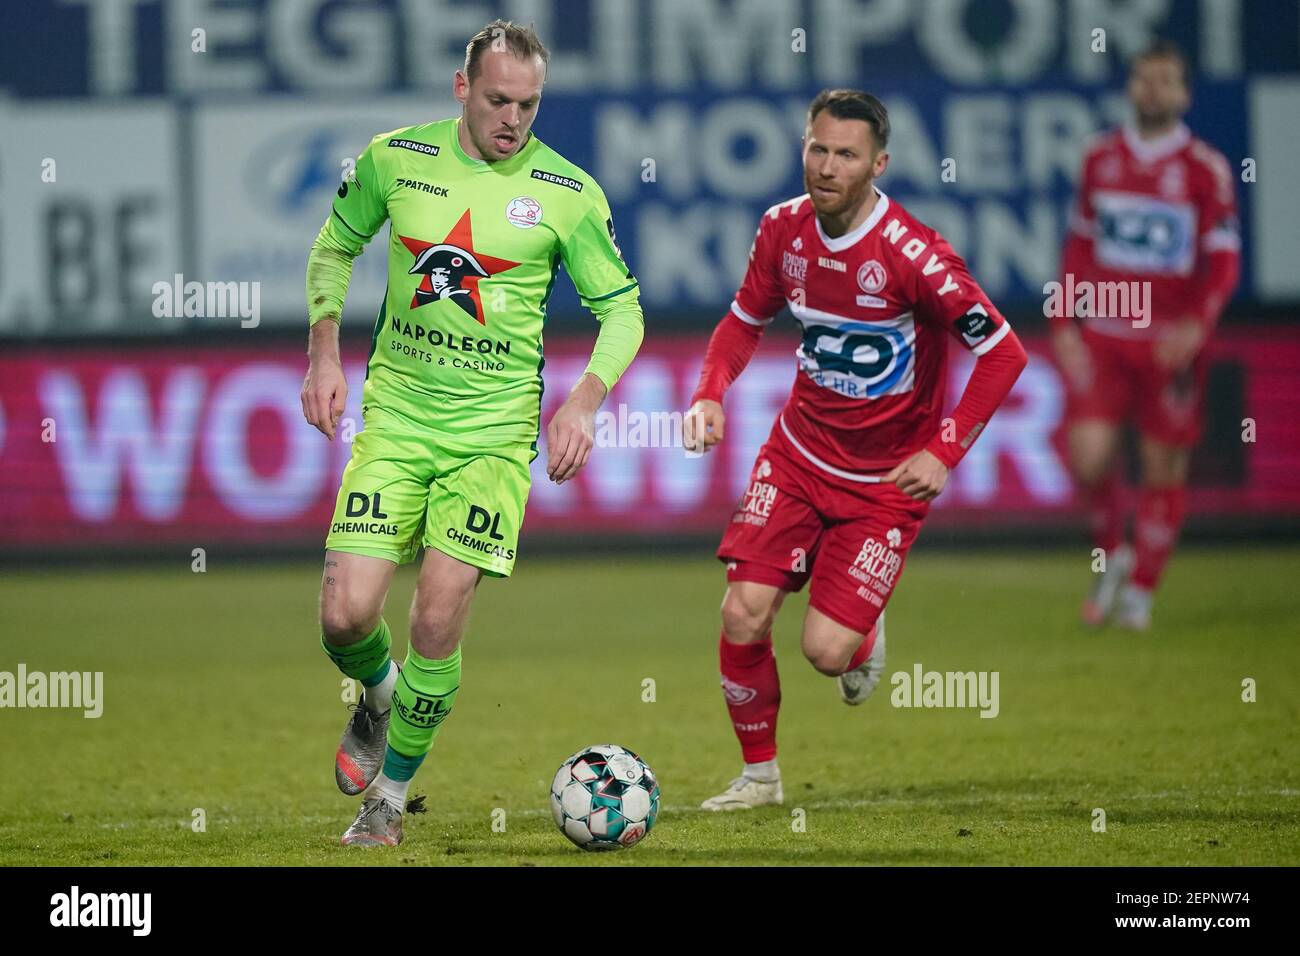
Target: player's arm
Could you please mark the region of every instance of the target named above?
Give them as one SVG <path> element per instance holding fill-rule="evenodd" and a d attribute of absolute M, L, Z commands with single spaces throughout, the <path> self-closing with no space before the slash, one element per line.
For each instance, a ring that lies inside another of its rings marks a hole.
<path fill-rule="evenodd" d="M 919 500 L 931 500 L 943 490 L 949 471 L 959 463 L 1004 400 L 1028 361 L 1026 352 L 1009 324 L 971 277 L 965 265 L 943 238 L 937 237 L 932 249 L 948 268 L 928 277 L 917 274 L 918 298 L 926 315 L 940 319 L 950 333 L 976 356 L 976 363 L 957 406 L 924 448 L 896 466 L 884 480 L 896 483 L 900 490 Z"/>
<path fill-rule="evenodd" d="M 758 347 L 763 331 L 785 304 L 784 294 L 779 280 L 774 252 L 776 247 L 775 220 L 765 214 L 750 250 L 748 267 L 740 288 L 727 313 L 714 329 L 707 346 L 698 384 L 683 422 L 683 441 L 687 450 L 705 452 L 724 439 L 725 419 L 722 403 L 726 390 L 747 366 Z"/>
<path fill-rule="evenodd" d="M 341 315 L 354 260 L 388 216 L 374 157 L 377 139 L 363 152 L 356 165 L 339 187 L 328 219 L 320 231 L 309 253 L 306 276 L 306 289 L 310 327 L 308 351 L 309 367 L 300 396 L 305 419 L 332 440 L 336 424 L 346 405 L 347 387 L 338 346 Z"/>
<path fill-rule="evenodd" d="M 558 485 L 574 477 L 587 462 L 594 443 L 594 414 L 634 358 L 644 337 L 644 321 L 637 283 L 616 245 L 612 216 L 605 197 L 593 181 L 589 185 L 592 203 L 574 231 L 561 242 L 561 256 L 584 305 L 591 311 L 601 326 L 587 368 L 547 426 L 548 476 Z"/>
<path fill-rule="evenodd" d="M 1074 275 L 1076 280 L 1086 278 L 1095 268 L 1094 243 L 1096 228 L 1095 211 L 1092 200 L 1094 153 L 1090 152 L 1084 156 L 1076 198 L 1070 216 L 1061 257 L 1060 280 L 1064 285 L 1066 275 Z M 1049 320 L 1053 352 L 1059 367 L 1076 389 L 1086 389 L 1090 384 L 1091 370 L 1086 349 L 1074 318 L 1067 315 L 1052 315 Z"/>
<path fill-rule="evenodd" d="M 1205 172 L 1197 200 L 1198 212 L 1197 259 L 1195 269 L 1195 290 L 1188 298 L 1197 305 L 1192 313 L 1169 325 L 1168 330 L 1156 343 L 1156 358 L 1169 369 L 1186 368 L 1196 357 L 1216 325 L 1239 280 L 1240 272 L 1240 241 L 1234 176 L 1225 158 L 1207 147 L 1197 150 Z"/>

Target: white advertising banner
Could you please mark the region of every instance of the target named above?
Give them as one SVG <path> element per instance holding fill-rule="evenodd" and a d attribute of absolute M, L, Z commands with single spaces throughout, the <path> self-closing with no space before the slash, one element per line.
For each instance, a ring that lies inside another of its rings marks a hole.
<path fill-rule="evenodd" d="M 168 331 L 175 320 L 157 319 L 150 308 L 155 283 L 170 280 L 182 267 L 181 190 L 178 174 L 178 129 L 174 105 L 164 101 L 134 101 L 128 105 L 81 102 L 28 101 L 22 104 L 0 99 L 0 300 L 0 334 L 80 334 L 110 331 Z"/>
<path fill-rule="evenodd" d="M 196 265 L 201 282 L 260 282 L 260 306 L 266 321 L 293 322 L 296 315 L 306 328 L 305 267 L 310 246 L 327 217 L 342 176 L 375 134 L 460 113 L 458 104 L 422 96 L 378 99 L 350 105 L 309 103 L 297 98 L 201 106 L 195 111 L 195 203 L 198 225 Z M 344 317 L 347 322 L 373 322 L 386 286 L 386 226 L 355 264 Z"/>
<path fill-rule="evenodd" d="M 1296 269 L 1297 247 L 1300 243 L 1300 193 L 1294 183 L 1294 165 L 1300 150 L 1300 126 L 1295 119 L 1300 113 L 1300 80 L 1286 79 L 1252 81 L 1250 92 L 1252 147 L 1253 179 L 1242 189 L 1253 199 L 1254 231 L 1245 241 L 1253 241 L 1256 273 L 1255 284 L 1257 293 L 1263 301 L 1292 301 L 1300 295 L 1300 270 Z"/>

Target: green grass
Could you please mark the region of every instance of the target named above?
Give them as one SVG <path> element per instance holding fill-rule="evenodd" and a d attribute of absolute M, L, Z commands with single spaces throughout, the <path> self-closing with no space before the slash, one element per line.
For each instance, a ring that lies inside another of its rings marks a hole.
<path fill-rule="evenodd" d="M 1300 549 L 1189 549 L 1175 558 L 1149 635 L 1080 631 L 1073 616 L 1087 577 L 1086 553 L 928 552 L 923 543 L 912 556 L 890 608 L 889 670 L 998 670 L 1001 715 L 982 720 L 974 710 L 894 709 L 887 684 L 865 706 L 851 710 L 797 652 L 804 596 L 789 600 L 776 629 L 784 698 L 780 726 L 786 807 L 715 816 L 693 809 L 728 782 L 740 765 L 716 677 L 717 609 L 724 584 L 711 559 L 525 560 L 513 581 L 483 583 L 467 637 L 462 693 L 412 791 L 428 793 L 429 813 L 408 816 L 406 842 L 395 851 L 346 850 L 336 845 L 356 806 L 333 787 L 332 754 L 346 716 L 338 677 L 316 645 L 317 564 L 221 566 L 194 575 L 188 565 L 118 571 L 9 573 L 0 580 L 0 669 L 104 671 L 105 713 L 96 721 L 62 710 L 0 710 L 0 861 L 7 864 L 599 864 L 949 864 L 1216 865 L 1300 863 Z M 638 750 L 658 772 L 664 789 L 660 823 L 642 845 L 617 855 L 579 853 L 555 830 L 546 807 L 547 786 L 558 763 L 579 746 L 610 740 Z M 403 569 L 390 597 L 388 618 L 402 647 L 414 571 Z M 1258 681 L 1258 702 L 1242 703 L 1242 679 Z M 506 809 L 506 832 L 492 832 L 493 808 Z M 1092 831 L 1093 808 L 1106 810 L 1106 833 Z M 641 701 L 644 678 L 656 681 L 656 702 Z M 206 812 L 206 833 L 190 828 L 195 807 Z M 806 811 L 806 832 L 791 828 L 794 807 Z"/>

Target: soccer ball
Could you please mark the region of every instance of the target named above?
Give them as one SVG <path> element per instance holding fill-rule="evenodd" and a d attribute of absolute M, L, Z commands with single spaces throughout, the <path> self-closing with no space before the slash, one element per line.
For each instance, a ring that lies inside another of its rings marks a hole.
<path fill-rule="evenodd" d="M 603 744 L 584 748 L 568 758 L 554 775 L 550 795 L 551 811 L 557 826 L 575 844 L 586 851 L 615 850 L 633 845 L 643 839 L 653 826 L 659 811 L 660 788 L 654 772 L 636 753 L 616 745 Z"/>

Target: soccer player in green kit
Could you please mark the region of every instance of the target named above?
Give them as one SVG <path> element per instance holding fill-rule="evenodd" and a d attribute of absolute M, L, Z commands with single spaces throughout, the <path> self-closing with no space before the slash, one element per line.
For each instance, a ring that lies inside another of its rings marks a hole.
<path fill-rule="evenodd" d="M 597 182 L 532 135 L 549 55 L 533 30 L 497 19 L 472 38 L 453 88 L 464 108 L 461 117 L 397 130 L 374 138 L 342 185 L 308 259 L 309 367 L 301 396 L 305 418 L 332 440 L 348 394 L 338 350 L 339 321 L 354 259 L 387 219 L 390 223 L 388 288 L 374 330 L 362 401 L 365 428 L 356 435 L 330 526 L 320 600 L 321 644 L 338 668 L 365 688 L 336 752 L 335 782 L 348 795 L 362 794 L 362 807 L 341 840 L 344 845 L 398 845 L 409 784 L 454 703 L 461 680 L 460 641 L 481 575 L 508 576 L 513 568 L 539 430 L 544 312 L 561 262 L 601 326 L 589 366 L 547 427 L 547 474 L 557 484 L 573 478 L 586 462 L 593 444 L 595 411 L 636 354 L 644 333 L 637 284 L 618 251 L 609 206 Z M 396 567 L 413 560 L 421 545 L 425 550 L 410 616 L 410 645 L 403 667 L 392 661 L 383 605 Z"/>

